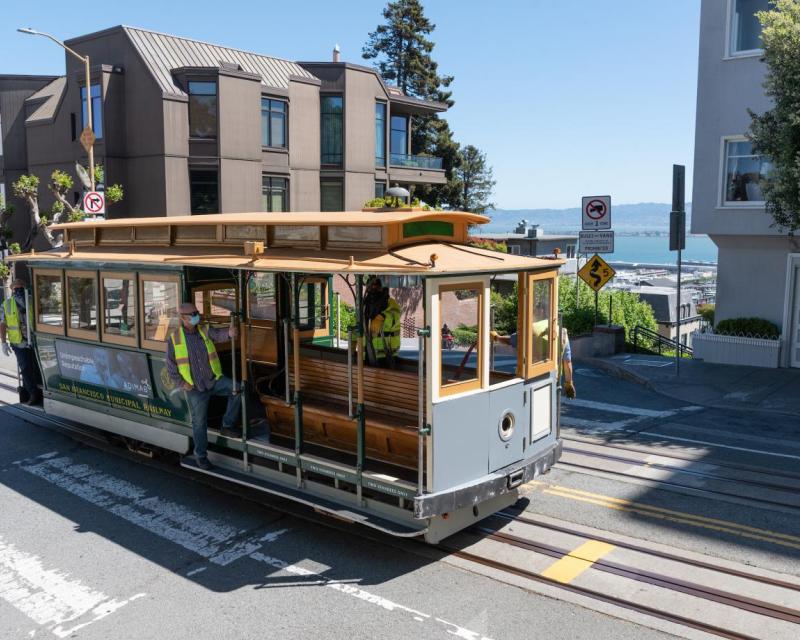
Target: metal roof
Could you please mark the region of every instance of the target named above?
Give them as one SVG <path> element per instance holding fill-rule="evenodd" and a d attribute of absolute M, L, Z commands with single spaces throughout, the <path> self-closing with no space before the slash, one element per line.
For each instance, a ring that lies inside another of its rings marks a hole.
<path fill-rule="evenodd" d="M 64 93 L 66 82 L 66 77 L 62 76 L 55 79 L 38 91 L 30 96 L 24 101 L 27 103 L 33 103 L 43 101 L 24 121 L 28 123 L 52 120 L 55 116 Z"/>
<path fill-rule="evenodd" d="M 187 94 L 176 83 L 171 72 L 172 69 L 187 67 L 220 67 L 222 62 L 238 64 L 242 71 L 260 75 L 262 86 L 285 89 L 289 89 L 289 76 L 298 76 L 310 79 L 316 79 L 311 73 L 295 62 L 220 46 L 186 38 L 131 27 L 123 26 L 125 32 L 164 93 L 183 96 Z"/>

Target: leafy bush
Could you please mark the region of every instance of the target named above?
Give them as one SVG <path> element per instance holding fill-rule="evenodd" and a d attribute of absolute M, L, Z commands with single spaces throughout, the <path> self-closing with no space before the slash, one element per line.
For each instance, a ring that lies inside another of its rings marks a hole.
<path fill-rule="evenodd" d="M 355 329 L 357 322 L 357 316 L 354 307 L 341 300 L 340 305 L 342 338 L 345 339 L 350 328 Z M 338 319 L 335 303 L 333 306 L 333 317 L 332 319 L 334 330 L 336 330 Z"/>
<path fill-rule="evenodd" d="M 477 341 L 477 325 L 468 326 L 460 323 L 457 328 L 453 330 L 454 341 L 456 345 L 468 347 Z"/>
<path fill-rule="evenodd" d="M 495 251 L 508 254 L 508 247 L 506 243 L 487 239 L 471 239 L 468 245 L 483 249 Z"/>
<path fill-rule="evenodd" d="M 414 197 L 409 205 L 401 199 L 388 196 L 390 197 L 381 197 L 370 200 L 365 203 L 363 207 L 370 208 L 397 208 L 416 207 L 420 207 L 420 200 Z"/>
<path fill-rule="evenodd" d="M 701 304 L 697 306 L 697 311 L 700 316 L 707 322 L 713 326 L 714 322 L 715 310 L 715 304 Z"/>
<path fill-rule="evenodd" d="M 780 334 L 778 327 L 773 323 L 767 320 L 759 318 L 733 318 L 720 321 L 715 328 L 715 333 L 722 335 L 740 336 L 770 339 L 777 340 Z"/>

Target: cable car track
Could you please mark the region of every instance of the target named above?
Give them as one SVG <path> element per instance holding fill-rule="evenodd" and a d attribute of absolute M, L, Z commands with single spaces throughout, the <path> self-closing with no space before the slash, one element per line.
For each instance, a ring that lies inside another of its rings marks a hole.
<path fill-rule="evenodd" d="M 747 502 L 757 506 L 766 506 L 778 508 L 782 510 L 800 511 L 800 505 L 787 502 L 759 497 L 758 498 L 723 490 L 700 487 L 660 478 L 655 478 L 619 470 L 608 469 L 566 460 L 566 453 L 626 464 L 632 467 L 644 469 L 654 469 L 691 476 L 711 481 L 785 492 L 798 492 L 797 488 L 783 485 L 731 478 L 725 476 L 652 462 L 637 460 L 599 452 L 563 447 L 564 455 L 555 466 L 564 469 L 573 469 L 579 472 L 599 472 L 607 475 L 641 480 L 696 493 L 721 496 Z"/>
<path fill-rule="evenodd" d="M 637 603 L 593 589 L 559 581 L 536 572 L 446 545 L 439 547 L 455 556 L 491 568 L 627 609 L 726 638 L 752 640 L 756 637 L 731 629 L 727 629 L 714 624 L 703 622 L 641 603 Z M 793 624 L 800 624 L 800 611 L 779 605 L 662 575 L 629 567 L 600 559 L 594 562 L 591 569 L 601 571 L 749 612 Z M 469 530 L 480 533 L 483 537 L 511 546 L 560 559 L 570 551 L 479 526 Z M 800 587 L 785 582 L 782 587 L 800 593 Z M 760 582 L 762 577 L 753 575 L 751 579 Z M 586 534 L 577 533 L 582 537 L 587 538 Z"/>
<path fill-rule="evenodd" d="M 566 436 L 562 433 L 561 437 L 564 442 L 572 442 L 632 453 L 637 453 L 653 455 L 663 458 L 669 458 L 686 462 L 694 462 L 712 465 L 735 471 L 766 474 L 776 478 L 783 478 L 795 480 L 800 480 L 800 473 L 796 473 L 783 469 L 777 472 L 773 470 L 758 466 L 735 464 L 724 461 L 706 461 L 691 457 L 678 455 L 673 452 L 665 453 L 641 447 L 622 446 L 618 444 L 610 444 L 606 442 L 597 442 L 593 440 Z M 762 455 L 769 456 L 767 451 Z"/>
<path fill-rule="evenodd" d="M 734 640 L 755 640 L 756 637 L 646 605 L 573 584 L 565 584 L 529 570 L 441 543 L 436 548 L 450 555 L 501 571 L 655 618 Z M 600 560 L 596 563 L 598 570 L 723 604 L 747 610 L 753 613 L 800 625 L 800 611 L 652 573 Z M 112 452 L 132 461 L 141 462 L 193 481 L 203 480 L 196 474 L 187 472 L 165 460 L 145 460 L 139 456 L 114 445 L 103 432 L 79 426 L 36 409 L 0 401 L 0 405 L 9 406 L 13 414 L 29 424 L 42 427 L 43 423 L 57 431 L 97 448 Z M 791 583 L 686 558 L 665 552 L 652 550 L 608 536 L 589 536 L 583 532 L 500 511 L 492 516 L 604 542 L 664 559 L 682 562 L 700 568 L 708 569 L 772 586 L 784 588 L 800 593 L 800 587 Z M 562 558 L 569 551 L 477 525 L 472 530 L 484 538 L 533 552 L 556 558 Z M 277 509 L 309 521 L 339 529 L 343 526 L 313 513 L 304 513 L 287 505 L 279 505 Z M 236 491 L 231 493 L 264 506 L 275 508 L 275 506 Z M 368 539 L 397 546 L 396 540 L 386 540 L 384 536 L 365 535 Z M 203 483 L 224 491 L 224 485 Z M 348 532 L 362 533 L 356 528 L 346 527 Z"/>

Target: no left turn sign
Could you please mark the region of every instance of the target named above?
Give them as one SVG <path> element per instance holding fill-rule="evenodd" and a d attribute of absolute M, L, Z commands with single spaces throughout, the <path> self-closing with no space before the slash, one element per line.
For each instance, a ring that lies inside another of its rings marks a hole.
<path fill-rule="evenodd" d="M 105 214 L 105 200 L 103 192 L 93 191 L 87 191 L 83 198 L 83 209 L 86 214 L 95 215 Z"/>
<path fill-rule="evenodd" d="M 611 218 L 610 214 L 611 206 L 611 200 L 610 196 L 588 196 L 582 198 L 582 230 L 596 230 L 611 229 Z"/>

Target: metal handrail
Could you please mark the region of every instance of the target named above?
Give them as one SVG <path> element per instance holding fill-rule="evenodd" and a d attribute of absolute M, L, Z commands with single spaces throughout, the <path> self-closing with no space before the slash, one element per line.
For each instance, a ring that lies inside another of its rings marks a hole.
<path fill-rule="evenodd" d="M 693 357 L 693 348 L 661 335 L 657 332 L 643 326 L 637 325 L 632 331 L 634 353 L 639 353 L 639 340 L 640 336 L 654 341 L 658 351 L 658 355 L 662 355 L 662 351 L 664 348 L 677 350 L 681 357 L 687 356 Z"/>

